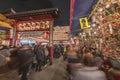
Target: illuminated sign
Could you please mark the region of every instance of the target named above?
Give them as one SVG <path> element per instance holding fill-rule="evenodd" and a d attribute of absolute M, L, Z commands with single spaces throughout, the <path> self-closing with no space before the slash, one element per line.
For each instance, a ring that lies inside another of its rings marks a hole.
<path fill-rule="evenodd" d="M 70 27 L 68 26 L 63 26 L 61 27 L 54 27 L 53 36 L 53 40 L 68 40 L 68 38 L 69 40 L 68 35 L 70 31 Z"/>
<path fill-rule="evenodd" d="M 49 33 L 48 35 L 46 31 L 27 31 L 25 32 L 18 32 L 17 38 L 21 40 L 32 40 L 40 42 L 49 42 Z"/>
<path fill-rule="evenodd" d="M 44 31 L 33 31 L 27 32 L 28 31 L 24 32 L 18 32 L 18 36 L 19 38 L 24 37 L 46 37 L 46 32 Z"/>
<path fill-rule="evenodd" d="M 17 31 L 28 31 L 41 30 L 48 30 L 49 29 L 51 25 L 51 21 L 24 21 L 17 24 Z"/>

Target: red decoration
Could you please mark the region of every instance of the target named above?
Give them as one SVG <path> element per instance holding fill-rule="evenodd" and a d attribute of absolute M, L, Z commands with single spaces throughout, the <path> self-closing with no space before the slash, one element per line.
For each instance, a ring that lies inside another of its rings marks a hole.
<path fill-rule="evenodd" d="M 29 21 L 21 22 L 17 24 L 17 31 L 29 31 L 40 30 L 44 30 L 49 29 L 51 25 L 50 26 L 51 21 L 45 21 L 41 20 L 39 21 Z"/>
<path fill-rule="evenodd" d="M 54 47 L 50 46 L 50 56 L 52 59 L 53 55 L 53 48 Z"/>

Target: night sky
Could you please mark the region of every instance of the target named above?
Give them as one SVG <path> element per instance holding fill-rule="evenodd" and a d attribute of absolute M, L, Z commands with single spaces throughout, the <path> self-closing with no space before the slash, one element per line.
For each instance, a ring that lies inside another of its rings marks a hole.
<path fill-rule="evenodd" d="M 62 10 L 62 15 L 61 13 L 60 19 L 59 17 L 56 21 L 55 19 L 55 25 L 54 26 L 64 25 L 63 26 L 69 25 L 69 19 L 70 13 L 69 15 L 70 11 L 70 0 L 0 0 L 0 12 L 4 11 L 8 9 L 12 8 L 17 12 L 27 11 L 40 9 L 53 8 L 58 8 Z"/>

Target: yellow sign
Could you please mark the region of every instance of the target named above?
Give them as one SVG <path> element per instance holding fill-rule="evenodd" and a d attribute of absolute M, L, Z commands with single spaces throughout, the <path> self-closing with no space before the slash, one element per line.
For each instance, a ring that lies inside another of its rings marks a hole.
<path fill-rule="evenodd" d="M 81 18 L 79 19 L 80 23 L 81 29 L 88 28 L 88 20 L 86 16 L 85 18 Z"/>

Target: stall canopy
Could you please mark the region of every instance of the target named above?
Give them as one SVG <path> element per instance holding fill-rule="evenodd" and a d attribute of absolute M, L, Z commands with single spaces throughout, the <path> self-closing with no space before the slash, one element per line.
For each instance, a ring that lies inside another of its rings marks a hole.
<path fill-rule="evenodd" d="M 0 21 L 0 30 L 9 30 L 9 29 L 13 28 L 10 24 Z"/>
<path fill-rule="evenodd" d="M 13 20 L 11 20 L 7 18 L 5 18 L 7 17 L 2 14 L 0 14 L 0 30 L 8 30 L 12 28 L 13 28 L 10 24 L 10 22 Z"/>
<path fill-rule="evenodd" d="M 10 28 L 9 29 L 13 28 L 10 24 L 0 21 L 0 26 L 2 26 L 6 28 Z"/>
<path fill-rule="evenodd" d="M 0 30 L 8 31 L 9 29 L 10 28 L 6 28 L 2 26 L 0 26 Z"/>

